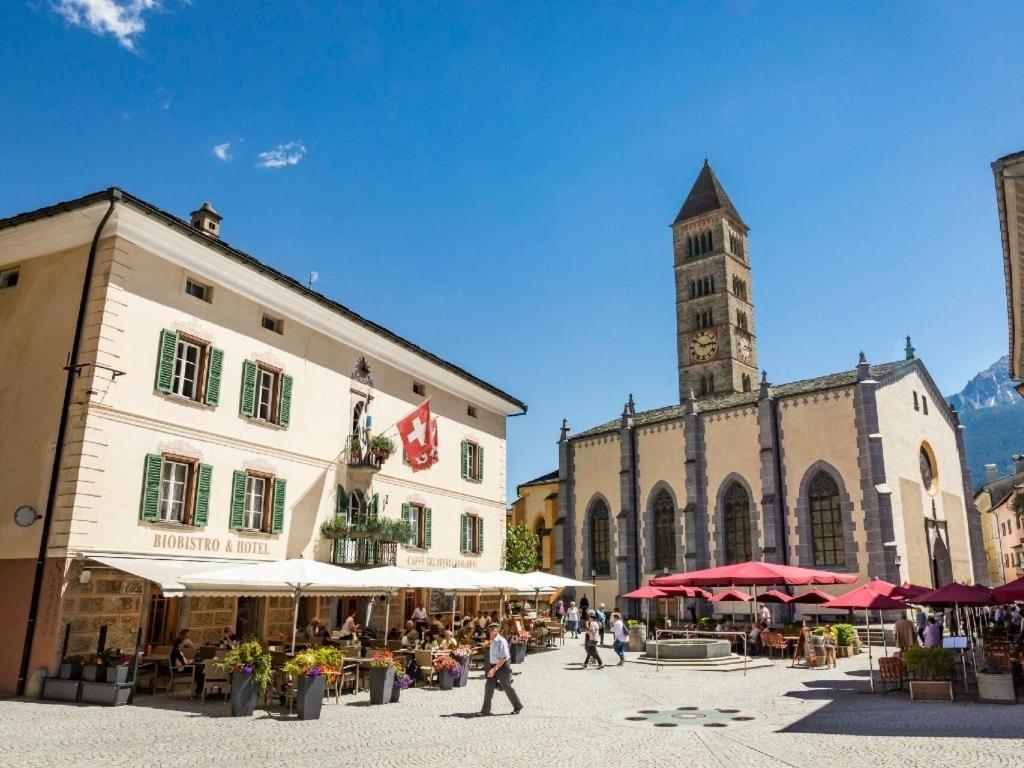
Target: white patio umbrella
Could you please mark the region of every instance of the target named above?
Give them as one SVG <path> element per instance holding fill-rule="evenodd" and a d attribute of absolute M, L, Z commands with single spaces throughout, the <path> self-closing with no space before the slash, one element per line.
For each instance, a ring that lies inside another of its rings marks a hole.
<path fill-rule="evenodd" d="M 359 589 L 355 576 L 358 572 L 314 560 L 298 558 L 288 560 L 235 566 L 194 574 L 180 579 L 186 588 L 186 594 L 261 595 L 292 594 L 293 602 L 293 616 L 292 651 L 295 647 L 299 598 L 305 594 L 332 595 L 351 593 Z"/>

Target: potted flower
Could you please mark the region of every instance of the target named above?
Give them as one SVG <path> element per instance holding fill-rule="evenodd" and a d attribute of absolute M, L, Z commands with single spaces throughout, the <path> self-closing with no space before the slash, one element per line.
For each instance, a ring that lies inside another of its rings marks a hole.
<path fill-rule="evenodd" d="M 456 683 L 456 687 L 465 687 L 468 682 L 468 674 L 470 661 L 472 654 L 472 647 L 468 645 L 458 645 L 452 652 L 452 656 L 458 661 L 462 668 L 461 673 Z"/>
<path fill-rule="evenodd" d="M 940 648 L 913 647 L 903 652 L 903 660 L 913 678 L 910 682 L 911 700 L 954 701 L 950 675 L 954 661 L 953 650 Z"/>
<path fill-rule="evenodd" d="M 510 663 L 515 664 L 519 664 L 525 662 L 526 650 L 531 635 L 527 632 L 519 632 L 513 636 L 510 645 Z"/>
<path fill-rule="evenodd" d="M 1016 695 L 1014 687 L 1012 671 L 1008 669 L 996 659 L 988 658 L 983 669 L 977 670 L 978 693 L 979 699 L 986 701 L 1016 703 Z"/>
<path fill-rule="evenodd" d="M 414 682 L 412 677 L 403 673 L 395 679 L 391 695 L 390 703 L 399 703 L 401 691 L 412 686 Z"/>
<path fill-rule="evenodd" d="M 832 633 L 836 647 L 836 653 L 837 657 L 852 657 L 857 651 L 858 642 L 856 633 L 852 625 L 848 624 L 838 624 L 832 627 Z"/>
<path fill-rule="evenodd" d="M 69 655 L 62 660 L 60 667 L 59 678 L 66 680 L 79 680 L 82 678 L 83 666 L 83 660 L 88 657 L 77 655 Z"/>
<path fill-rule="evenodd" d="M 647 630 L 646 626 L 643 622 L 634 619 L 630 619 L 626 622 L 628 629 L 628 638 L 629 650 L 632 652 L 640 652 L 644 651 L 646 646 Z"/>
<path fill-rule="evenodd" d="M 330 646 L 322 646 L 301 652 L 284 666 L 284 671 L 296 677 L 297 681 L 296 700 L 298 717 L 302 720 L 312 720 L 319 719 L 323 700 L 326 680 L 336 680 L 341 668 L 341 654 L 338 649 Z"/>
<path fill-rule="evenodd" d="M 368 447 L 371 454 L 377 459 L 378 463 L 384 463 L 395 450 L 395 443 L 389 438 L 382 435 L 374 435 L 369 439 Z"/>
<path fill-rule="evenodd" d="M 392 652 L 385 650 L 374 653 L 370 661 L 370 703 L 376 705 L 387 703 L 391 699 L 395 676 L 395 660 Z"/>
<path fill-rule="evenodd" d="M 130 659 L 127 655 L 123 654 L 120 650 L 108 649 L 101 656 L 101 665 L 99 669 L 105 682 L 120 685 L 126 684 L 127 680 Z M 101 679 L 98 674 L 97 680 Z"/>
<path fill-rule="evenodd" d="M 103 658 L 101 654 L 88 654 L 83 657 L 82 666 L 82 679 L 89 682 L 103 681 L 103 675 L 100 671 L 103 662 Z"/>
<path fill-rule="evenodd" d="M 462 675 L 463 669 L 461 663 L 450 654 L 443 654 L 436 657 L 433 663 L 433 667 L 438 676 L 438 685 L 441 690 L 451 690 Z"/>
<path fill-rule="evenodd" d="M 270 682 L 272 673 L 269 654 L 264 650 L 258 641 L 252 640 L 241 644 L 236 648 L 229 651 L 221 661 L 219 667 L 231 673 L 231 688 L 230 699 L 232 716 L 251 716 L 254 712 L 258 697 L 258 693 L 264 691 Z"/>

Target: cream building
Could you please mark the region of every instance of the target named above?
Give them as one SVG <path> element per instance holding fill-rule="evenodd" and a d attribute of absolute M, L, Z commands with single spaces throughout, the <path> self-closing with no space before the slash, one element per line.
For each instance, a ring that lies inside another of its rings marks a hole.
<path fill-rule="evenodd" d="M 907 339 L 906 359 L 872 366 L 862 353 L 855 369 L 775 387 L 764 374 L 752 383 L 757 357 L 747 228 L 706 162 L 673 226 L 677 303 L 680 404 L 639 412 L 630 396 L 619 418 L 573 435 L 563 423 L 559 454 L 559 512 L 554 535 L 556 569 L 563 574 L 597 582 L 597 601 L 609 604 L 654 576 L 753 559 L 853 572 L 861 576 L 928 585 L 956 580 L 986 580 L 979 516 L 973 507 L 959 423 Z"/>
<path fill-rule="evenodd" d="M 108 626 L 108 647 L 134 648 L 136 628 L 143 628 L 143 642 L 164 642 L 181 625 L 200 638 L 217 635 L 224 624 L 270 637 L 290 625 L 289 607 L 272 599 L 174 598 L 174 577 L 227 563 L 304 557 L 356 566 L 390 563 L 420 567 L 500 568 L 505 528 L 506 415 L 526 411 L 521 401 L 229 246 L 219 238 L 221 218 L 207 203 L 187 223 L 117 188 L 0 221 L 0 432 L 7 437 L 0 446 L 0 573 L 7 588 L 0 616 L 18 650 L 0 661 L 0 690 L 11 691 L 40 668 L 53 668 L 67 625 L 71 652 L 95 649 L 98 626 Z M 386 431 L 428 396 L 438 424 L 440 462 L 414 475 L 399 451 L 381 463 L 368 451 L 370 438 Z M 374 516 L 410 521 L 411 541 L 391 548 L 323 539 L 320 526 L 337 513 L 359 524 Z M 309 611 L 351 611 L 352 605 L 314 606 Z"/>
<path fill-rule="evenodd" d="M 1001 158 L 992 164 L 995 180 L 996 196 L 1003 252 L 1009 331 L 1010 377 L 1019 381 L 1024 380 L 1024 150 Z M 1018 393 L 1024 395 L 1024 384 L 1018 384 Z"/>
<path fill-rule="evenodd" d="M 525 524 L 530 532 L 537 536 L 538 556 L 538 569 L 550 572 L 554 566 L 554 526 L 558 516 L 558 471 L 556 470 L 521 484 L 517 487 L 517 497 L 511 508 L 510 523 L 515 524 Z"/>

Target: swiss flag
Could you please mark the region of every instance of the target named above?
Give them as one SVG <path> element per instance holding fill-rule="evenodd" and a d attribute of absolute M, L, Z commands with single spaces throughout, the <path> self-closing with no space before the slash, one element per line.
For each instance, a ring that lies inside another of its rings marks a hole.
<path fill-rule="evenodd" d="M 437 461 L 437 429 L 436 420 L 431 419 L 430 403 L 429 399 L 396 424 L 410 465 L 413 471 L 417 471 L 428 468 Z"/>

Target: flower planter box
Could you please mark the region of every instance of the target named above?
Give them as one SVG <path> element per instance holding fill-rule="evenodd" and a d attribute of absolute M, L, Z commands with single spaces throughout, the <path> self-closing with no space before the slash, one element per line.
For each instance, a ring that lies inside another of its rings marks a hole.
<path fill-rule="evenodd" d="M 920 701 L 954 701 L 952 685 L 951 681 L 932 681 L 912 680 L 910 683 L 911 700 Z"/>
<path fill-rule="evenodd" d="M 461 662 L 461 675 L 455 682 L 455 687 L 464 687 L 468 684 L 469 676 L 469 660 L 468 658 Z"/>
<path fill-rule="evenodd" d="M 242 672 L 236 672 L 231 674 L 231 690 L 230 695 L 231 715 L 235 717 L 244 717 L 253 716 L 258 698 L 258 689 L 250 674 Z"/>
<path fill-rule="evenodd" d="M 298 716 L 299 720 L 315 720 L 320 718 L 324 695 L 325 681 L 323 676 L 314 676 L 302 675 L 298 679 L 296 698 Z"/>
<path fill-rule="evenodd" d="M 74 702 L 78 701 L 82 684 L 80 680 L 69 680 L 57 678 L 48 678 L 44 681 L 43 692 L 43 698 L 49 700 L 70 702 Z"/>
<path fill-rule="evenodd" d="M 450 671 L 446 669 L 438 673 L 438 685 L 441 690 L 452 690 L 455 681 Z"/>
<path fill-rule="evenodd" d="M 979 671 L 977 675 L 979 700 L 994 702 L 1016 703 L 1016 695 L 1013 682 L 1013 675 L 1009 673 L 988 673 Z"/>
<path fill-rule="evenodd" d="M 378 705 L 390 702 L 394 684 L 394 668 L 370 668 L 370 703 L 374 705 Z"/>
<path fill-rule="evenodd" d="M 643 624 L 630 626 L 628 630 L 628 647 L 631 652 L 642 652 L 646 649 L 647 629 Z"/>
<path fill-rule="evenodd" d="M 91 703 L 109 706 L 127 705 L 131 691 L 131 685 L 102 682 L 87 682 L 82 682 L 80 701 L 84 703 Z"/>
<path fill-rule="evenodd" d="M 853 646 L 836 646 L 835 649 L 837 658 L 848 658 L 853 656 L 855 652 Z"/>
<path fill-rule="evenodd" d="M 82 668 L 82 679 L 86 681 L 91 681 L 93 682 L 102 680 L 101 675 L 101 668 L 95 665 L 84 665 Z"/>
<path fill-rule="evenodd" d="M 126 665 L 119 665 L 115 666 L 109 666 L 100 668 L 97 678 L 97 682 L 100 682 L 99 675 L 102 675 L 103 682 L 117 684 L 123 684 L 127 682 L 129 667 Z"/>
<path fill-rule="evenodd" d="M 526 645 L 522 643 L 514 643 L 510 645 L 510 663 L 515 664 L 520 664 L 524 662 L 526 654 Z"/>
<path fill-rule="evenodd" d="M 82 676 L 82 664 L 75 662 L 67 662 L 61 664 L 59 678 L 65 680 L 80 680 Z"/>
<path fill-rule="evenodd" d="M 393 686 L 391 695 L 389 703 L 400 703 L 400 695 L 402 690 L 397 684 Z"/>

